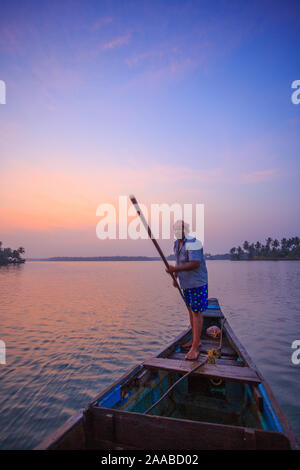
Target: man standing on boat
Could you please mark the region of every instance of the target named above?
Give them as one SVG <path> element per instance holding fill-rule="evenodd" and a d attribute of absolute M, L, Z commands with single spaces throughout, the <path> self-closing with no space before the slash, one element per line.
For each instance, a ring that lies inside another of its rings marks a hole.
<path fill-rule="evenodd" d="M 189 360 L 196 360 L 200 353 L 202 326 L 203 328 L 203 317 L 202 313 L 208 308 L 208 276 L 202 243 L 198 240 L 189 236 L 189 226 L 182 219 L 174 224 L 174 233 L 176 240 L 174 244 L 174 251 L 176 262 L 175 266 L 170 266 L 166 271 L 175 275 L 179 280 L 181 288 L 183 292 L 190 316 L 190 321 L 193 335 L 192 341 L 183 346 L 191 347 L 185 358 Z"/>

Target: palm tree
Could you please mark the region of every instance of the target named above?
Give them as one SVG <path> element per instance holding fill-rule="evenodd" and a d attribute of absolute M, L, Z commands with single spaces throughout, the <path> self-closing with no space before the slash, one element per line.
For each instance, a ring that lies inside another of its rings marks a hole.
<path fill-rule="evenodd" d="M 287 241 L 287 247 L 289 251 L 290 251 L 290 250 L 292 247 L 293 243 L 293 239 L 291 238 L 290 237 Z"/>
<path fill-rule="evenodd" d="M 296 255 L 300 255 L 300 238 L 296 236 L 295 239 L 295 243 L 294 241 L 295 247 L 295 253 Z"/>
<path fill-rule="evenodd" d="M 20 257 L 18 250 L 13 250 L 12 255 L 13 262 L 19 262 L 17 261 L 21 258 Z"/>
<path fill-rule="evenodd" d="M 243 253 L 243 251 L 241 247 L 239 246 L 237 250 L 237 259 L 241 259 L 240 258 Z"/>
<path fill-rule="evenodd" d="M 249 244 L 249 249 L 248 247 L 249 253 L 248 258 L 251 259 L 253 259 L 255 251 L 255 247 L 253 242 L 250 246 Z"/>
<path fill-rule="evenodd" d="M 272 242 L 272 254 L 274 258 L 274 256 L 276 257 L 278 253 L 278 250 L 277 249 L 280 245 L 279 241 L 276 239 L 275 238 Z"/>
<path fill-rule="evenodd" d="M 266 238 L 266 243 L 265 245 L 258 241 L 250 244 L 246 239 L 243 244 L 244 252 L 241 246 L 231 248 L 230 252 L 231 256 L 231 259 L 238 259 L 245 258 L 245 252 L 248 252 L 248 259 L 253 259 L 254 255 L 262 257 L 273 258 L 286 258 L 284 257 L 300 259 L 300 237 L 296 236 L 288 239 L 283 237 L 280 242 L 275 238 L 274 240 L 270 237 Z"/>
<path fill-rule="evenodd" d="M 295 238 L 294 236 L 294 241 L 295 251 L 298 252 L 299 250 L 300 243 L 300 239 L 297 235 Z"/>
<path fill-rule="evenodd" d="M 269 236 L 266 240 L 266 244 L 265 249 L 266 256 L 268 256 L 270 252 L 270 246 L 272 242 L 272 238 L 270 237 Z"/>
<path fill-rule="evenodd" d="M 255 245 L 256 255 L 259 256 L 260 254 L 260 250 L 262 246 L 260 242 L 258 240 Z"/>
<path fill-rule="evenodd" d="M 282 238 L 281 241 L 281 256 L 284 257 L 288 254 L 287 241 L 287 239 L 286 238 Z"/>
<path fill-rule="evenodd" d="M 287 246 L 287 240 L 286 238 L 282 238 L 281 242 L 281 246 L 282 250 L 285 250 Z"/>
<path fill-rule="evenodd" d="M 20 264 L 25 262 L 25 259 L 20 257 L 20 254 L 24 253 L 25 251 L 24 247 L 20 247 L 16 250 L 12 250 L 11 248 L 6 248 L 2 249 L 2 242 L 0 242 L 0 265 L 16 264 Z"/>
<path fill-rule="evenodd" d="M 12 252 L 11 248 L 4 248 L 3 252 L 5 257 L 8 258 L 12 257 Z"/>
<path fill-rule="evenodd" d="M 247 251 L 249 250 L 249 242 L 248 241 L 244 241 L 243 246 L 244 250 Z"/>

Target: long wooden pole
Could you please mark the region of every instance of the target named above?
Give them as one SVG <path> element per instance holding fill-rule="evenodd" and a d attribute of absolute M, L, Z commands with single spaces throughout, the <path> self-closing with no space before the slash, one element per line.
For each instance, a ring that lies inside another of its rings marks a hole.
<path fill-rule="evenodd" d="M 137 200 L 134 195 L 130 195 L 129 197 L 139 216 L 148 234 L 159 254 L 167 269 L 168 267 L 169 269 L 169 265 L 167 260 L 158 243 L 154 237 L 152 233 L 151 229 L 145 218 L 137 201 Z M 170 273 L 171 276 L 181 296 L 185 303 L 185 299 L 181 289 L 177 280 L 174 274 Z"/>

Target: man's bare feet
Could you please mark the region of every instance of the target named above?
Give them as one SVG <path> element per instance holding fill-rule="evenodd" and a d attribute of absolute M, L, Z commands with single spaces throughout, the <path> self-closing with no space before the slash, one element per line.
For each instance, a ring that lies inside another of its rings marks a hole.
<path fill-rule="evenodd" d="M 199 356 L 200 352 L 200 349 L 201 348 L 192 346 L 188 353 L 186 354 L 185 359 L 188 360 L 197 360 Z"/>

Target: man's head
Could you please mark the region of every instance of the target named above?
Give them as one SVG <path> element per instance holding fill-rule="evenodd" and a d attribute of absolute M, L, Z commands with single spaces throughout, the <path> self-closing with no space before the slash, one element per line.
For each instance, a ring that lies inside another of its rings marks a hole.
<path fill-rule="evenodd" d="M 176 239 L 182 240 L 189 232 L 189 224 L 185 223 L 183 220 L 179 220 L 175 222 L 174 227 L 174 235 Z"/>

